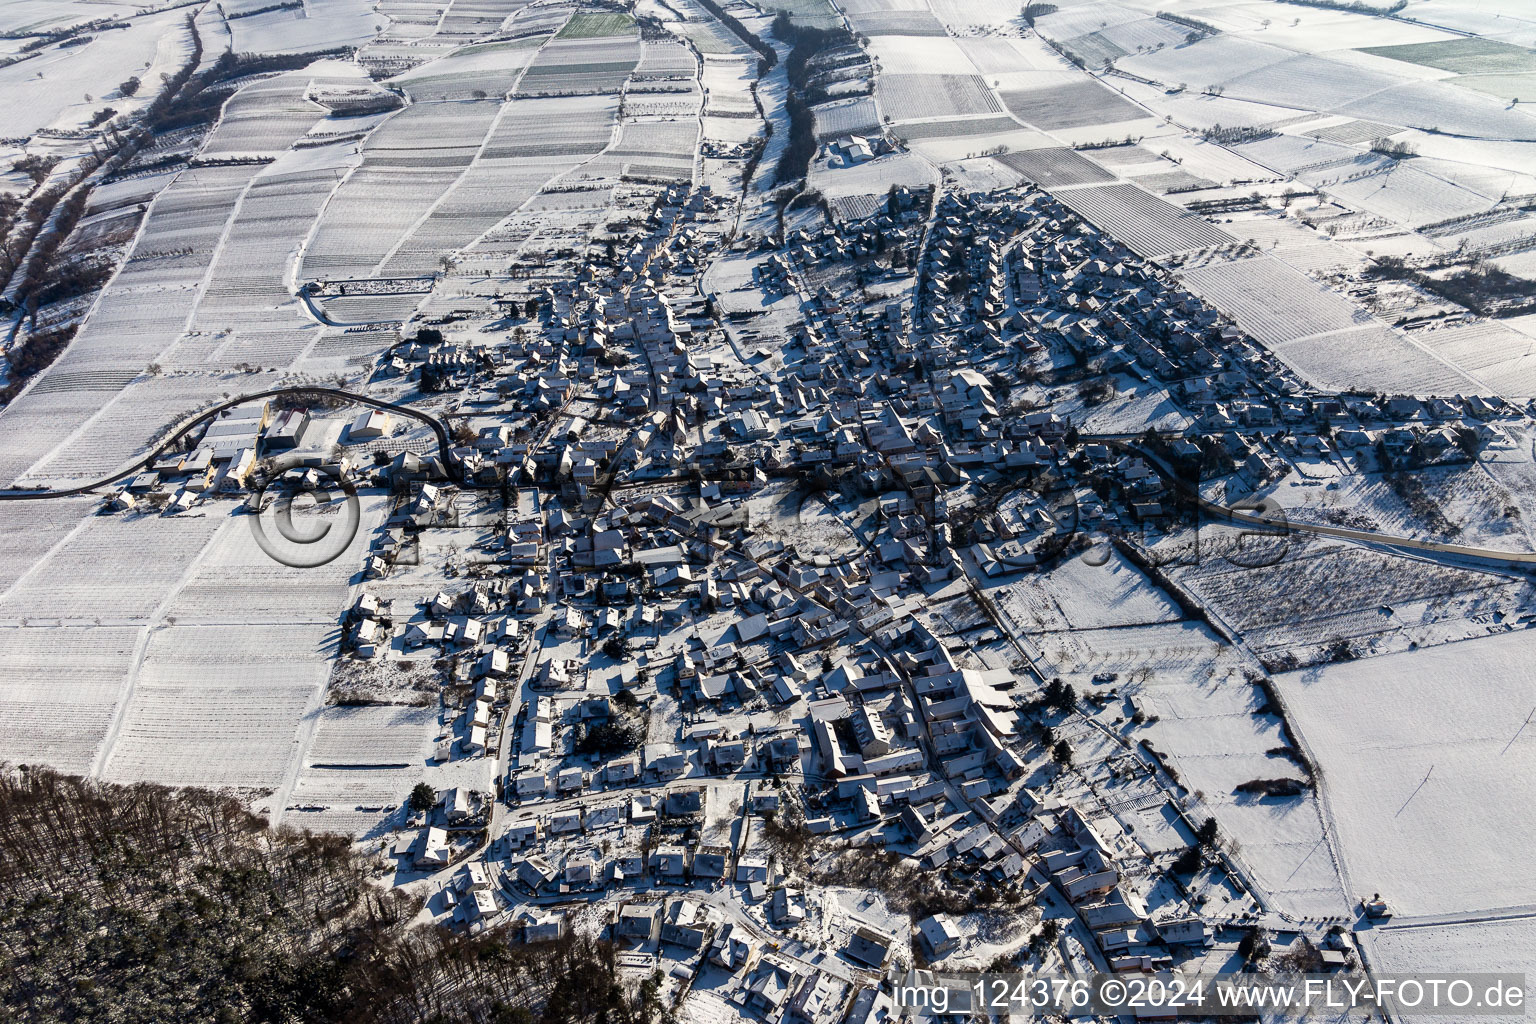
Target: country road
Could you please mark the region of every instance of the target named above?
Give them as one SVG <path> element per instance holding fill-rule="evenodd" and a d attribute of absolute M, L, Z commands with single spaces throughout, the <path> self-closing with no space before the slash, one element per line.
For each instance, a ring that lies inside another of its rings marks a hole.
<path fill-rule="evenodd" d="M 1221 505 L 1204 497 L 1182 480 L 1162 458 L 1127 439 L 1126 435 L 1081 435 L 1082 442 L 1105 444 L 1142 458 L 1179 491 L 1194 500 L 1202 512 L 1233 525 L 1306 534 L 1438 554 L 1522 570 L 1536 568 L 1536 552 L 1521 552 L 1446 543 L 1349 528 L 1299 522 L 1268 512 Z M 257 400 L 285 396 L 316 395 L 397 413 L 427 425 L 434 432 L 443 464 L 455 484 L 469 489 L 495 489 L 501 484 L 481 484 L 467 477 L 452 453 L 452 441 L 447 425 L 435 416 L 412 407 L 340 389 L 315 386 L 298 386 L 279 388 L 231 398 L 173 424 L 165 438 L 142 458 L 90 483 L 62 490 L 0 490 L 0 501 L 44 500 L 88 494 L 144 470 L 197 426 L 224 411 Z"/>

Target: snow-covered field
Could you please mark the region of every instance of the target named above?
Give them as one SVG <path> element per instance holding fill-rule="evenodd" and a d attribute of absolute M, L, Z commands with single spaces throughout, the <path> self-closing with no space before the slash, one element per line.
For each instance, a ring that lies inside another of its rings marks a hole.
<path fill-rule="evenodd" d="M 1403 926 L 1394 922 L 1362 932 L 1360 939 L 1374 969 L 1380 973 L 1491 972 L 1524 972 L 1528 978 L 1525 993 L 1527 1007 L 1536 996 L 1536 918 L 1526 914 L 1505 919 L 1456 924 Z M 1487 1018 L 1451 1015 L 1417 1015 L 1401 1014 L 1406 1021 L 1447 1021 L 1455 1024 Z"/>
<path fill-rule="evenodd" d="M 1527 813 L 1530 780 L 1536 777 L 1536 679 L 1531 669 L 1536 637 L 1524 630 L 1499 636 L 1285 674 L 1275 678 L 1301 738 L 1320 766 L 1331 831 L 1342 854 L 1351 898 L 1378 892 L 1393 903 L 1400 918 L 1430 915 L 1484 916 L 1481 912 L 1536 903 L 1536 819 Z"/>

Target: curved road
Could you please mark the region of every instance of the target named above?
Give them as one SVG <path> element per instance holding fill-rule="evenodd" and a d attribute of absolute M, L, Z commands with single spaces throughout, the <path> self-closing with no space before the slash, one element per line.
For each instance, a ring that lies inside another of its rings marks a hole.
<path fill-rule="evenodd" d="M 1536 552 L 1509 551 L 1423 540 L 1349 528 L 1290 521 L 1286 517 L 1257 509 L 1249 510 L 1221 505 L 1207 499 L 1182 479 L 1160 457 L 1120 437 L 1083 435 L 1084 442 L 1102 443 L 1141 457 L 1181 493 L 1194 499 L 1202 512 L 1235 525 L 1263 527 L 1284 532 L 1295 532 L 1461 557 L 1518 569 L 1536 568 Z"/>
<path fill-rule="evenodd" d="M 453 457 L 451 439 L 446 424 L 431 414 L 407 406 L 338 389 L 318 386 L 297 386 L 273 389 L 229 399 L 184 419 L 144 457 L 104 477 L 83 485 L 62 490 L 14 489 L 0 491 L 0 501 L 52 499 L 87 494 L 149 468 L 161 455 L 203 422 L 229 409 L 254 401 L 276 397 L 303 395 L 317 395 L 346 401 L 399 414 L 426 424 L 434 431 L 443 465 L 456 484 L 469 488 L 495 488 L 500 484 L 484 485 L 465 478 L 462 467 Z"/>
<path fill-rule="evenodd" d="M 1261 510 L 1248 511 L 1211 502 L 1184 481 L 1161 458 L 1120 435 L 1082 435 L 1083 442 L 1102 443 L 1141 457 L 1182 493 L 1193 498 L 1202 512 L 1231 524 L 1302 533 L 1465 558 L 1517 569 L 1536 568 L 1536 552 L 1519 552 L 1423 540 L 1349 528 L 1297 522 Z M 42 500 L 87 494 L 148 468 L 156 459 L 198 425 L 224 411 L 252 401 L 283 396 L 318 395 L 396 413 L 429 426 L 436 437 L 442 463 L 455 484 L 470 489 L 495 489 L 500 484 L 481 484 L 466 477 L 461 464 L 453 457 L 451 437 L 445 422 L 416 408 L 335 388 L 313 386 L 279 388 L 231 398 L 184 419 L 144 457 L 118 471 L 84 485 L 62 490 L 0 490 L 0 501 Z"/>

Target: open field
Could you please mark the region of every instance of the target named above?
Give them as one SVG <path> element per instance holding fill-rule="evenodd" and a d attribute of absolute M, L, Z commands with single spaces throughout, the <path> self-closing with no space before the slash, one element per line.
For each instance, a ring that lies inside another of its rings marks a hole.
<path fill-rule="evenodd" d="M 1106 87 L 1090 80 L 1062 85 L 1023 90 L 1010 90 L 1002 92 L 1002 100 L 1009 112 L 1028 124 L 1047 130 L 1095 125 L 1107 125 L 1148 117 L 1147 113 Z"/>
<path fill-rule="evenodd" d="M 1501 919 L 1459 923 L 1453 919 L 1442 924 L 1389 922 L 1362 932 L 1361 939 L 1374 969 L 1381 972 L 1411 973 L 1509 971 L 1526 973 L 1526 1006 L 1536 997 L 1536 920 L 1526 913 Z M 1452 1021 L 1462 1024 L 1476 1019 L 1470 1016 L 1432 1015 L 1401 1014 L 1406 1022 Z"/>
<path fill-rule="evenodd" d="M 982 78 L 974 75 L 918 74 L 879 75 L 876 86 L 876 99 L 883 114 L 897 121 L 991 113 L 999 113 L 1002 109 Z"/>
<path fill-rule="evenodd" d="M 1154 257 L 1197 248 L 1230 244 L 1235 241 L 1232 236 L 1198 216 L 1183 210 L 1132 185 L 1113 184 L 1073 189 L 1058 196 L 1063 204 L 1142 255 Z"/>
<path fill-rule="evenodd" d="M 1424 65 L 1461 74 L 1512 74 L 1536 71 L 1536 54 L 1526 47 L 1495 40 L 1470 37 L 1426 43 L 1362 48 L 1364 52 L 1401 61 Z"/>
<path fill-rule="evenodd" d="M 1067 559 L 1046 573 L 1028 576 L 991 593 L 994 598 L 1016 626 L 1028 633 L 1109 628 L 1177 621 L 1181 616 L 1175 603 L 1147 577 L 1117 554 L 1111 553 L 1106 564 L 1094 566 L 1080 558 Z"/>
<path fill-rule="evenodd" d="M 582 12 L 574 15 L 555 37 L 560 39 L 617 36 L 628 32 L 634 28 L 634 20 L 630 15 L 621 13 L 590 13 Z"/>
<path fill-rule="evenodd" d="M 1115 180 L 1113 175 L 1073 150 L 1062 148 L 1048 148 L 1003 154 L 997 159 L 1029 180 L 1049 189 L 1055 186 L 1092 184 Z"/>
<path fill-rule="evenodd" d="M 1522 727 L 1532 712 L 1531 633 L 1523 632 L 1282 675 L 1276 678 L 1302 738 L 1322 768 L 1332 827 L 1342 849 L 1352 896 L 1380 892 L 1405 916 L 1475 912 L 1536 902 L 1529 871 L 1536 857 L 1536 821 L 1505 810 L 1525 803 L 1527 780 L 1536 774 L 1536 730 Z"/>
<path fill-rule="evenodd" d="M 1368 324 L 1372 318 L 1346 297 L 1266 256 L 1187 269 L 1180 275 L 1186 286 L 1232 316 L 1242 328 L 1263 342 L 1276 345 L 1306 336 Z"/>

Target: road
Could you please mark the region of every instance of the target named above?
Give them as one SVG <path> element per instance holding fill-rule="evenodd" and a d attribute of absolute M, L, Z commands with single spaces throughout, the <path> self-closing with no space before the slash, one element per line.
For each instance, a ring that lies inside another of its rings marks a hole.
<path fill-rule="evenodd" d="M 1082 435 L 1085 443 L 1102 443 L 1142 458 L 1181 493 L 1193 499 L 1204 514 L 1234 525 L 1307 534 L 1437 554 L 1521 569 L 1536 568 L 1536 552 L 1522 552 L 1448 543 L 1349 528 L 1293 521 L 1282 515 L 1221 505 L 1208 499 L 1186 484 L 1159 456 L 1126 439 L 1125 435 Z M 466 489 L 499 489 L 501 483 L 480 483 L 467 476 L 452 452 L 452 440 L 447 425 L 432 414 L 404 405 L 340 389 L 314 386 L 298 386 L 273 389 L 232 398 L 193 414 L 173 425 L 165 438 L 141 459 L 89 483 L 61 490 L 13 489 L 0 491 L 0 501 L 44 500 L 88 494 L 145 470 L 200 424 L 226 410 L 254 401 L 277 397 L 312 395 L 355 403 L 401 415 L 427 425 L 434 432 L 443 466 L 455 484 Z"/>
<path fill-rule="evenodd" d="M 452 440 L 446 424 L 433 415 L 411 407 L 340 389 L 314 386 L 298 386 L 273 389 L 228 399 L 173 423 L 165 437 L 143 457 L 105 476 L 83 485 L 61 490 L 25 489 L 0 490 L 0 501 L 39 500 L 74 496 L 91 493 L 149 468 L 162 454 L 181 442 L 184 437 L 204 422 L 227 410 L 252 402 L 277 397 L 312 395 L 345 401 L 395 413 L 423 423 L 433 430 L 444 467 L 457 485 L 472 489 L 498 489 L 501 483 L 481 484 L 465 477 L 461 466 L 452 454 Z"/>

